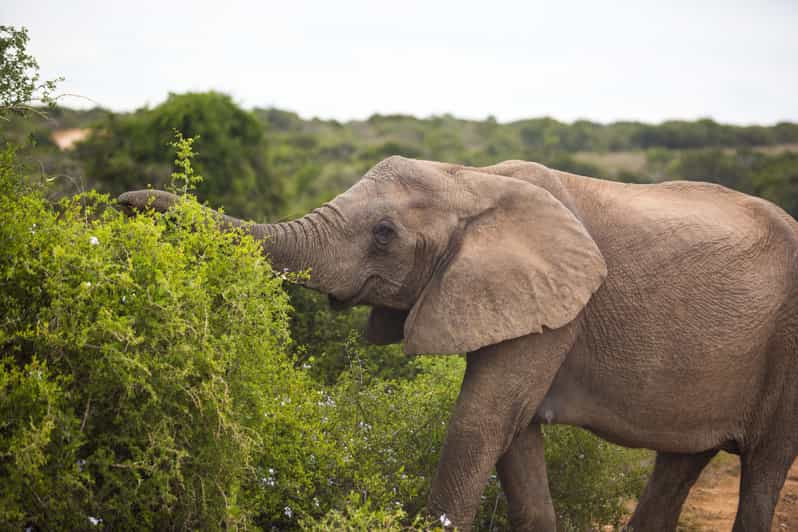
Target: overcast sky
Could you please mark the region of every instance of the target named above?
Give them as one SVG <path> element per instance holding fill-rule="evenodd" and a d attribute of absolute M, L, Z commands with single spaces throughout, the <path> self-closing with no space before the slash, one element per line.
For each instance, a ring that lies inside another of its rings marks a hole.
<path fill-rule="evenodd" d="M 30 50 L 38 58 L 44 77 L 64 76 L 63 91 L 87 96 L 107 108 L 123 111 L 160 103 L 169 92 L 216 90 L 226 92 L 245 108 L 274 106 L 303 115 L 344 120 L 367 117 L 373 113 L 405 113 L 420 116 L 447 113 L 469 118 L 496 117 L 502 121 L 546 115 L 568 121 L 583 118 L 604 122 L 625 119 L 660 121 L 664 119 L 710 117 L 722 122 L 771 124 L 781 120 L 798 121 L 798 0 L 706 1 L 564 1 L 434 0 L 222 1 L 70 1 L 1 0 L 0 24 L 29 27 L 31 38 Z M 76 107 L 88 104 L 71 98 L 63 103 Z"/>

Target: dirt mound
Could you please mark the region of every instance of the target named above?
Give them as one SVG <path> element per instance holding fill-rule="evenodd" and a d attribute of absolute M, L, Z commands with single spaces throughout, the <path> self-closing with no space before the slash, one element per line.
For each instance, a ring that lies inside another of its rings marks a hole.
<path fill-rule="evenodd" d="M 715 459 L 705 470 L 692 489 L 683 509 L 679 529 L 685 532 L 731 531 L 737 509 L 738 500 L 740 467 L 738 457 L 723 454 Z M 798 531 L 798 460 L 793 464 L 781 494 L 772 526 L 772 532 Z"/>

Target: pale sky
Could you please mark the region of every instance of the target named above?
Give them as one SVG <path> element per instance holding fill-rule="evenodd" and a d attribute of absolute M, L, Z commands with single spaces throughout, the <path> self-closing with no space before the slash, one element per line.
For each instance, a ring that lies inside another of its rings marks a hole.
<path fill-rule="evenodd" d="M 375 113 L 405 113 L 422 117 L 447 112 L 459 117 L 482 119 L 491 114 L 503 121 L 547 115 L 566 121 L 583 118 L 604 122 L 626 119 L 653 121 L 710 117 L 722 122 L 769 124 L 785 120 L 798 122 L 798 0 L 704 1 L 576 1 L 358 0 L 237 2 L 232 0 L 181 2 L 140 0 L 68 1 L 1 0 L 0 24 L 29 27 L 32 52 L 39 61 L 44 77 L 65 76 L 61 91 L 83 95 L 115 111 L 161 103 L 169 92 L 216 90 L 226 92 L 245 108 L 276 106 L 310 118 L 361 119 Z M 72 107 L 92 106 L 76 98 L 62 101 Z"/>

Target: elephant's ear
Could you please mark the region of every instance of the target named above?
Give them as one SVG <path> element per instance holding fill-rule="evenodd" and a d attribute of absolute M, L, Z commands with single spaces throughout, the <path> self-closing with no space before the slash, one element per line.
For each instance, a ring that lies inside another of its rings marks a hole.
<path fill-rule="evenodd" d="M 369 343 L 379 345 L 391 344 L 400 342 L 403 338 L 405 321 L 408 315 L 408 310 L 400 310 L 383 307 L 374 307 L 370 312 L 366 330 L 366 339 Z"/>
<path fill-rule="evenodd" d="M 408 354 L 429 353 L 461 353 L 522 336 L 564 326 L 576 317 L 606 277 L 606 264 L 598 247 L 579 219 L 547 190 L 522 180 L 464 170 L 457 176 L 470 191 L 478 206 L 471 217 L 463 222 L 448 265 L 437 271 L 412 309 L 405 323 L 405 350 Z"/>

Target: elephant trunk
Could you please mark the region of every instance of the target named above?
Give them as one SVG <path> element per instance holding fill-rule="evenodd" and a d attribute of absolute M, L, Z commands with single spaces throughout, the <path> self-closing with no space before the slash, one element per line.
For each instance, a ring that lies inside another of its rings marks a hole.
<path fill-rule="evenodd" d="M 332 289 L 332 282 L 326 265 L 333 264 L 331 238 L 328 227 L 322 223 L 318 212 L 314 211 L 300 218 L 291 221 L 272 224 L 253 224 L 249 230 L 257 240 L 261 241 L 264 250 L 268 255 L 273 268 L 277 271 L 298 272 L 310 271 L 310 277 L 301 283 L 307 287 L 329 293 Z"/>
<path fill-rule="evenodd" d="M 261 243 L 275 271 L 298 272 L 310 270 L 310 278 L 301 282 L 305 286 L 325 292 L 331 292 L 332 280 L 326 270 L 325 266 L 333 263 L 330 256 L 334 247 L 331 243 L 332 236 L 327 218 L 321 208 L 293 221 L 271 224 L 256 224 L 208 209 L 212 212 L 222 230 L 241 228 L 248 232 Z M 123 193 L 117 201 L 125 212 L 132 213 L 150 208 L 159 212 L 165 212 L 179 200 L 179 196 L 161 190 L 140 190 Z"/>

